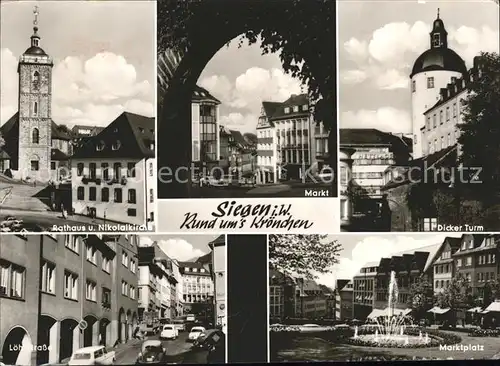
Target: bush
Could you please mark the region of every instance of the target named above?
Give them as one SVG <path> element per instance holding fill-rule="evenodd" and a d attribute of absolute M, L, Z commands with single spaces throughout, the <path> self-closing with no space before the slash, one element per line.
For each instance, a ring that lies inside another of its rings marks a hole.
<path fill-rule="evenodd" d="M 476 337 L 496 337 L 500 336 L 500 330 L 486 329 L 474 329 L 468 333 L 469 336 Z"/>

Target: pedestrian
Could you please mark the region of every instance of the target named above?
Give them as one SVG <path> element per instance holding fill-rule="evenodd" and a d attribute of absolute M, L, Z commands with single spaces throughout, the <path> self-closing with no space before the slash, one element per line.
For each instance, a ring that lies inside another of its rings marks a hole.
<path fill-rule="evenodd" d="M 67 214 L 63 203 L 61 203 L 61 209 L 62 217 L 63 219 L 67 219 Z"/>
<path fill-rule="evenodd" d="M 103 345 L 102 342 L 102 336 L 100 332 L 99 334 L 99 338 L 98 336 L 99 340 L 99 345 Z"/>

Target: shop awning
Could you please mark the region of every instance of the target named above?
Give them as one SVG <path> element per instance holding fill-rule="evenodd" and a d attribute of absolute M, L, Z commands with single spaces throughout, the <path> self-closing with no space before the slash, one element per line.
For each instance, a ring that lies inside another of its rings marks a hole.
<path fill-rule="evenodd" d="M 468 312 L 477 313 L 475 312 L 479 313 L 483 310 L 482 309 L 481 307 L 473 307 L 475 308 L 468 309 L 467 312 Z"/>
<path fill-rule="evenodd" d="M 371 313 L 368 316 L 369 319 L 372 319 L 377 318 L 377 317 L 386 315 L 383 310 L 377 309 L 373 309 Z"/>
<path fill-rule="evenodd" d="M 431 309 L 427 311 L 432 313 L 439 314 L 444 314 L 450 310 L 450 308 L 447 308 L 443 309 L 439 307 L 436 306 Z"/>
<path fill-rule="evenodd" d="M 500 312 L 500 300 L 496 300 L 490 304 L 485 310 L 487 312 Z"/>

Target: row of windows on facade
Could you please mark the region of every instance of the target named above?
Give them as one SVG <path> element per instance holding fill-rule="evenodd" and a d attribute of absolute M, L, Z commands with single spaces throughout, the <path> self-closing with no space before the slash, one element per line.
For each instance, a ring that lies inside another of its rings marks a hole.
<path fill-rule="evenodd" d="M 493 253 L 483 255 L 479 255 L 475 257 L 475 266 L 488 265 L 496 265 L 496 255 Z M 441 265 L 436 265 L 434 269 L 434 273 L 437 274 L 452 273 L 452 264 L 443 264 Z M 457 268 L 464 266 L 473 266 L 473 260 L 472 256 L 469 256 L 464 259 L 459 257 L 456 261 Z"/>
<path fill-rule="evenodd" d="M 101 177 L 104 181 L 110 179 L 110 165 L 107 163 L 102 163 L 100 168 L 101 172 Z M 136 168 L 136 167 L 134 162 L 128 162 L 127 165 L 126 177 L 136 178 L 136 172 L 140 170 Z M 122 167 L 121 163 L 114 163 L 112 168 L 113 176 L 116 179 L 123 177 L 122 172 Z M 97 163 L 89 163 L 88 172 L 88 178 L 94 179 L 98 178 L 97 173 Z M 77 176 L 84 176 L 85 170 L 85 163 L 77 163 Z M 149 176 L 154 176 L 154 166 L 153 162 L 149 162 L 148 171 Z"/>
<path fill-rule="evenodd" d="M 442 108 L 439 112 L 439 124 L 441 125 L 445 123 L 445 121 L 447 122 L 451 122 L 450 108 L 448 105 L 445 110 L 444 112 Z M 432 115 L 432 125 L 431 122 L 431 117 L 429 114 L 427 117 L 426 123 L 427 131 L 431 131 L 431 129 L 436 128 L 437 128 L 438 124 L 438 116 L 437 112 Z M 459 109 L 457 103 L 455 102 L 452 107 L 452 116 L 455 121 L 456 121 L 459 113 L 458 110 Z"/>
<path fill-rule="evenodd" d="M 457 129 L 455 132 L 455 136 L 453 136 L 450 131 L 450 134 L 449 132 L 446 139 L 445 136 L 441 136 L 440 139 L 434 139 L 434 141 L 429 141 L 428 144 L 429 154 L 431 154 L 439 151 L 446 148 L 454 145 L 455 139 L 456 138 L 457 138 L 460 133 Z"/>
<path fill-rule="evenodd" d="M 26 268 L 21 266 L 4 260 L 0 260 L 0 296 L 18 299 L 25 299 L 26 291 Z M 56 264 L 48 261 L 44 260 L 41 268 L 40 291 L 54 295 L 56 295 Z M 63 291 L 65 299 L 78 300 L 79 287 L 78 283 L 79 279 L 79 275 L 66 269 L 64 271 L 64 286 Z M 92 301 L 97 301 L 97 282 L 90 279 L 86 279 L 86 299 Z M 122 295 L 128 296 L 134 300 L 136 296 L 136 289 L 133 285 L 128 286 L 126 282 L 122 280 Z M 102 303 L 108 305 L 111 303 L 111 290 L 102 286 Z M 102 267 L 103 272 L 110 273 L 110 261 L 103 258 Z M 87 254 L 87 260 L 92 263 L 93 254 Z"/>
<path fill-rule="evenodd" d="M 123 203 L 123 192 L 122 188 L 113 188 L 113 203 Z M 105 187 L 101 189 L 101 193 L 100 202 L 110 202 L 110 189 Z M 127 203 L 132 204 L 137 204 L 137 195 L 135 189 L 128 189 L 128 199 Z M 88 201 L 98 201 L 97 196 L 97 187 L 89 187 Z M 85 187 L 81 186 L 77 188 L 77 200 L 82 201 L 86 201 L 85 194 Z M 149 193 L 149 199 L 150 203 L 154 203 L 154 190 L 150 188 Z"/>
<path fill-rule="evenodd" d="M 426 82 L 427 89 L 431 89 L 435 88 L 434 77 L 427 77 Z M 416 82 L 414 79 L 412 82 L 412 92 L 416 92 Z M 455 77 L 451 77 L 451 83 L 456 83 L 457 78 Z"/>
<path fill-rule="evenodd" d="M 292 110 L 295 113 L 299 112 L 299 110 L 304 111 L 309 111 L 309 107 L 306 103 L 306 105 L 298 106 L 293 106 L 292 108 L 288 107 L 286 107 L 284 108 L 284 112 L 285 114 L 289 114 Z"/>

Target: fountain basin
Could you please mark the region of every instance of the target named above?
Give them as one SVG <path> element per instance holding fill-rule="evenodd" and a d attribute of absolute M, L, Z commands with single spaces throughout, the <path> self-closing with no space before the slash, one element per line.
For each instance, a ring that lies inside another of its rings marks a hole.
<path fill-rule="evenodd" d="M 429 347 L 436 346 L 439 344 L 437 340 L 433 338 L 429 337 L 425 338 L 419 336 L 411 335 L 389 335 L 363 334 L 356 337 L 350 337 L 351 343 L 356 343 L 362 345 L 377 347 L 381 347 L 390 348 L 394 347 L 399 348 L 403 348 L 405 347 L 412 348 Z"/>

